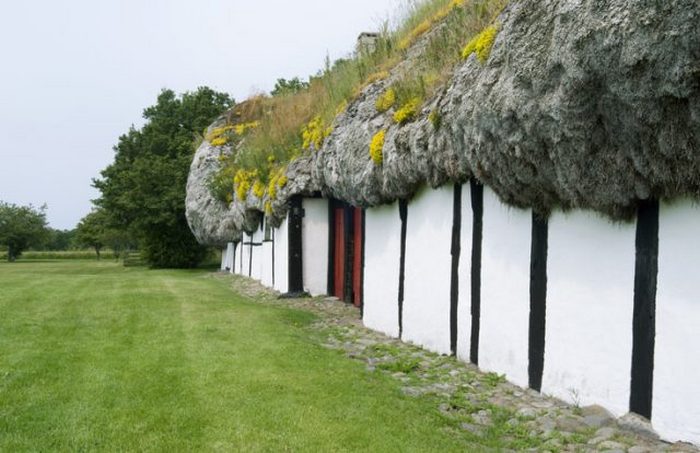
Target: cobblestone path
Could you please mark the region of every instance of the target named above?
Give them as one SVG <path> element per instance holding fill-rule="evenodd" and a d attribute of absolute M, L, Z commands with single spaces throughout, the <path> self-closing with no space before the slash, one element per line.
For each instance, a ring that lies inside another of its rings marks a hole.
<path fill-rule="evenodd" d="M 633 414 L 617 419 L 600 406 L 579 407 L 506 382 L 501 375 L 479 371 L 475 366 L 404 343 L 368 329 L 362 325 L 359 310 L 334 298 L 279 299 L 279 294 L 264 287 L 254 280 L 227 274 L 216 274 L 216 278 L 230 279 L 233 290 L 260 303 L 281 306 L 313 312 L 317 317 L 311 328 L 323 346 L 343 352 L 350 359 L 363 362 L 370 372 L 384 373 L 398 381 L 403 392 L 409 397 L 429 398 L 435 402 L 435 410 L 440 411 L 454 429 L 488 450 L 490 445 L 508 445 L 506 451 L 561 452 L 621 452 L 634 453 L 657 452 L 700 452 L 696 446 L 683 443 L 671 444 L 661 441 L 644 419 Z"/>

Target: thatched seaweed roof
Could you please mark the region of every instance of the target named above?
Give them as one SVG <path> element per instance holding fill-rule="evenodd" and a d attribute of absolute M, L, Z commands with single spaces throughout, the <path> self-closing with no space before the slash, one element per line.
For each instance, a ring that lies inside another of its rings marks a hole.
<path fill-rule="evenodd" d="M 640 199 L 700 198 L 700 4 L 695 0 L 650 1 L 646 0 L 589 0 L 567 1 L 515 0 L 499 16 L 499 30 L 489 60 L 482 64 L 474 55 L 457 68 L 449 81 L 424 107 L 416 120 L 404 125 L 393 124 L 391 117 L 377 112 L 375 103 L 391 79 L 370 85 L 336 120 L 333 131 L 319 150 L 292 163 L 287 172 L 289 182 L 272 201 L 272 219 L 278 221 L 285 215 L 287 199 L 294 194 L 317 192 L 362 206 L 373 206 L 409 197 L 424 184 L 433 186 L 475 178 L 494 190 L 504 202 L 517 207 L 530 207 L 543 214 L 556 209 L 580 208 L 598 211 L 616 219 L 629 218 Z M 231 207 L 210 212 L 201 195 L 205 177 L 198 169 L 198 159 L 213 151 L 206 141 L 195 158 L 188 194 L 188 218 L 201 218 L 211 212 L 211 225 L 224 220 L 223 211 L 240 213 L 225 229 L 232 236 L 247 228 L 244 217 L 263 210 L 265 200 L 234 201 Z M 375 133 L 387 129 L 381 166 L 369 159 L 368 146 Z M 220 242 L 204 233 L 197 236 L 203 242 Z"/>

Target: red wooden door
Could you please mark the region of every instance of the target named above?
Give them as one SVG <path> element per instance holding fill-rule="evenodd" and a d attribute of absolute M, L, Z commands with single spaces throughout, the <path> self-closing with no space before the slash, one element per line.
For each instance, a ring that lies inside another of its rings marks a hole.
<path fill-rule="evenodd" d="M 352 270 L 353 290 L 353 303 L 356 307 L 360 307 L 362 303 L 362 257 L 363 239 L 362 218 L 363 212 L 361 208 L 354 208 L 353 214 L 353 266 Z"/>
<path fill-rule="evenodd" d="M 334 296 L 342 300 L 344 299 L 345 275 L 345 264 L 346 260 L 345 241 L 345 233 L 344 210 L 343 208 L 336 208 L 334 211 L 334 234 L 335 238 L 334 251 L 334 283 L 333 287 L 334 291 Z"/>

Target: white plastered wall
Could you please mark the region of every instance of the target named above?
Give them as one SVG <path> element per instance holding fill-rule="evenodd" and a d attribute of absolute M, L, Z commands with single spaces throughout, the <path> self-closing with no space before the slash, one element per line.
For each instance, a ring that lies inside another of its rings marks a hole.
<path fill-rule="evenodd" d="M 233 272 L 234 258 L 234 244 L 232 243 L 228 243 L 227 245 L 226 252 L 226 256 L 225 269 L 229 269 L 229 272 Z"/>
<path fill-rule="evenodd" d="M 485 370 L 505 374 L 508 380 L 522 386 L 527 386 L 528 382 L 529 279 L 530 267 L 531 211 L 510 208 L 500 202 L 494 192 L 484 187 L 481 305 L 479 356 L 479 366 Z"/>
<path fill-rule="evenodd" d="M 401 221 L 399 215 L 398 203 L 365 210 L 365 247 L 364 270 L 364 297 L 363 322 L 368 327 L 384 333 L 393 337 L 397 337 L 399 333 L 398 322 L 398 294 L 400 254 Z"/>
<path fill-rule="evenodd" d="M 282 293 L 288 292 L 288 223 L 286 218 L 278 229 L 274 229 L 274 236 L 275 260 L 274 267 L 275 271 L 274 288 Z"/>
<path fill-rule="evenodd" d="M 328 217 L 328 199 L 303 199 L 303 208 L 305 212 L 302 224 L 303 280 L 305 290 L 314 296 L 327 294 L 328 282 L 328 252 L 329 232 Z"/>
<path fill-rule="evenodd" d="M 655 362 L 652 414 L 652 423 L 661 436 L 672 440 L 684 440 L 700 444 L 700 343 L 699 339 L 700 325 L 700 216 L 700 208 L 686 199 L 670 205 L 662 203 L 660 211 L 659 234 L 659 270 L 657 288 Z"/>
<path fill-rule="evenodd" d="M 450 322 L 451 240 L 453 220 L 453 185 L 448 185 L 435 190 L 426 188 L 420 191 L 408 204 L 406 245 L 403 313 L 403 331 L 402 338 L 436 352 L 446 354 L 450 353 Z"/>
<path fill-rule="evenodd" d="M 471 317 L 471 264 L 472 244 L 473 222 L 473 214 L 471 202 L 471 193 L 469 184 L 462 185 L 462 200 L 461 211 L 462 215 L 461 224 L 460 241 L 461 251 L 459 265 L 459 277 L 458 330 L 457 357 L 462 360 L 468 362 L 470 357 Z"/>
<path fill-rule="evenodd" d="M 242 269 L 242 261 L 241 257 L 242 251 L 242 242 L 237 242 L 239 243 L 234 244 L 234 255 L 232 272 L 235 274 L 241 275 L 243 274 Z"/>
<path fill-rule="evenodd" d="M 251 248 L 249 244 L 251 240 L 251 236 L 244 232 L 242 236 L 242 241 L 238 244 L 239 251 L 239 255 L 238 259 L 240 263 L 240 274 L 247 277 L 250 275 L 250 260 Z"/>
<path fill-rule="evenodd" d="M 263 242 L 262 248 L 262 272 L 261 283 L 266 286 L 270 288 L 274 287 L 273 278 L 273 260 L 274 244 L 271 239 Z"/>
<path fill-rule="evenodd" d="M 261 244 L 259 245 L 253 245 L 252 250 L 253 259 L 251 265 L 251 278 L 262 282 L 264 260 L 262 243 L 264 238 L 264 232 L 262 228 L 258 228 L 252 235 L 251 238 L 254 244 Z"/>
<path fill-rule="evenodd" d="M 542 391 L 581 405 L 602 404 L 617 416 L 624 415 L 629 408 L 632 337 L 633 294 L 635 263 L 635 223 L 615 224 L 592 212 L 578 211 L 567 214 L 553 213 L 549 222 L 548 267 L 548 282 L 544 370 Z"/>

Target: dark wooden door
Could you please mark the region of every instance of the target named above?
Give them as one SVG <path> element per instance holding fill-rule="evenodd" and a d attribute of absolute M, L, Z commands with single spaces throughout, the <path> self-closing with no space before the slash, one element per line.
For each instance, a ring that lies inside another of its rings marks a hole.
<path fill-rule="evenodd" d="M 363 275 L 362 262 L 363 236 L 363 213 L 362 209 L 355 207 L 353 211 L 353 254 L 352 273 L 353 303 L 356 307 L 360 307 L 362 303 L 362 279 Z"/>
<path fill-rule="evenodd" d="M 346 241 L 344 208 L 339 207 L 334 209 L 334 277 L 333 284 L 334 296 L 342 300 L 344 299 L 346 263 Z"/>
<path fill-rule="evenodd" d="M 303 247 L 302 240 L 303 236 L 302 232 L 303 212 L 304 214 L 302 197 L 296 196 L 290 200 L 290 208 L 288 222 L 288 293 L 293 294 L 301 294 L 304 292 L 303 283 Z"/>

